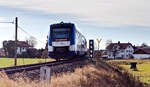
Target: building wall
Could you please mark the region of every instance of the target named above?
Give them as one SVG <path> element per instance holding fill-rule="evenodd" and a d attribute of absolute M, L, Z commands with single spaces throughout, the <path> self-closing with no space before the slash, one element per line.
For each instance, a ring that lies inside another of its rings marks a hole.
<path fill-rule="evenodd" d="M 5 56 L 5 53 L 2 49 L 0 52 L 0 57 L 3 56 Z"/>
<path fill-rule="evenodd" d="M 129 45 L 124 51 L 124 58 L 131 58 L 131 56 L 133 56 L 134 51 L 133 47 Z"/>
<path fill-rule="evenodd" d="M 27 51 L 27 47 L 17 47 L 17 54 L 20 54 Z"/>
<path fill-rule="evenodd" d="M 114 58 L 113 55 L 114 54 L 110 51 L 107 51 L 108 58 Z"/>
<path fill-rule="evenodd" d="M 136 59 L 141 59 L 146 58 L 150 58 L 150 54 L 133 54 L 135 60 Z"/>
<path fill-rule="evenodd" d="M 120 49 L 122 50 L 118 49 L 118 52 L 116 54 L 116 58 L 131 58 L 132 55 L 133 57 L 134 50 L 132 46 L 130 45 L 125 49 Z M 108 55 L 108 58 L 114 58 L 113 53 L 112 51 L 107 51 Z"/>

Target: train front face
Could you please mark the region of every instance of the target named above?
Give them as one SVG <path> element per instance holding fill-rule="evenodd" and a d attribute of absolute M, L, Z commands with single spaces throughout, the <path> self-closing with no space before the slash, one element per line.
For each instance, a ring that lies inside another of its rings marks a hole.
<path fill-rule="evenodd" d="M 74 24 L 68 23 L 62 23 L 58 24 L 54 24 L 50 26 L 50 31 L 48 47 L 49 56 L 52 58 L 56 58 L 55 59 L 59 58 L 66 59 L 73 58 L 75 55 L 74 47 L 75 41 L 75 28 Z"/>

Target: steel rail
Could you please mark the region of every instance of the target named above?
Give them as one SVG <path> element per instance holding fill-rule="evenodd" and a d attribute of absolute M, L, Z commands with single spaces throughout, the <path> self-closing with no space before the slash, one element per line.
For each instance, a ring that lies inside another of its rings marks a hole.
<path fill-rule="evenodd" d="M 70 63 L 78 61 L 81 61 L 87 58 L 75 58 L 77 59 L 67 60 L 62 60 L 58 62 L 58 61 L 49 62 L 43 63 L 32 64 L 24 65 L 16 66 L 12 67 L 0 68 L 0 73 L 5 72 L 7 74 L 11 74 L 19 72 L 28 71 L 39 69 L 41 68 L 39 67 L 46 66 L 50 66 L 50 67 L 59 65 L 64 64 Z"/>

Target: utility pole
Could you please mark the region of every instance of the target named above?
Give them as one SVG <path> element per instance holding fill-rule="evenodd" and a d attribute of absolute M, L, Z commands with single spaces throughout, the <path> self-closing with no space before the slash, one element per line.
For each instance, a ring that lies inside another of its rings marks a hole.
<path fill-rule="evenodd" d="M 17 64 L 17 41 L 18 43 L 17 39 L 18 27 L 18 17 L 16 17 L 15 20 L 15 54 L 14 58 L 15 56 L 14 61 L 14 66 L 18 65 Z"/>

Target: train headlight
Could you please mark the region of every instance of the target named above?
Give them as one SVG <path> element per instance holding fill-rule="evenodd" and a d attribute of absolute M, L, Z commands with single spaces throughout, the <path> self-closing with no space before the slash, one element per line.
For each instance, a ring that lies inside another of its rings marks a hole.
<path fill-rule="evenodd" d="M 53 47 L 52 46 L 48 46 L 48 51 L 53 51 Z"/>
<path fill-rule="evenodd" d="M 75 51 L 75 45 L 71 45 L 69 48 L 70 51 Z"/>

